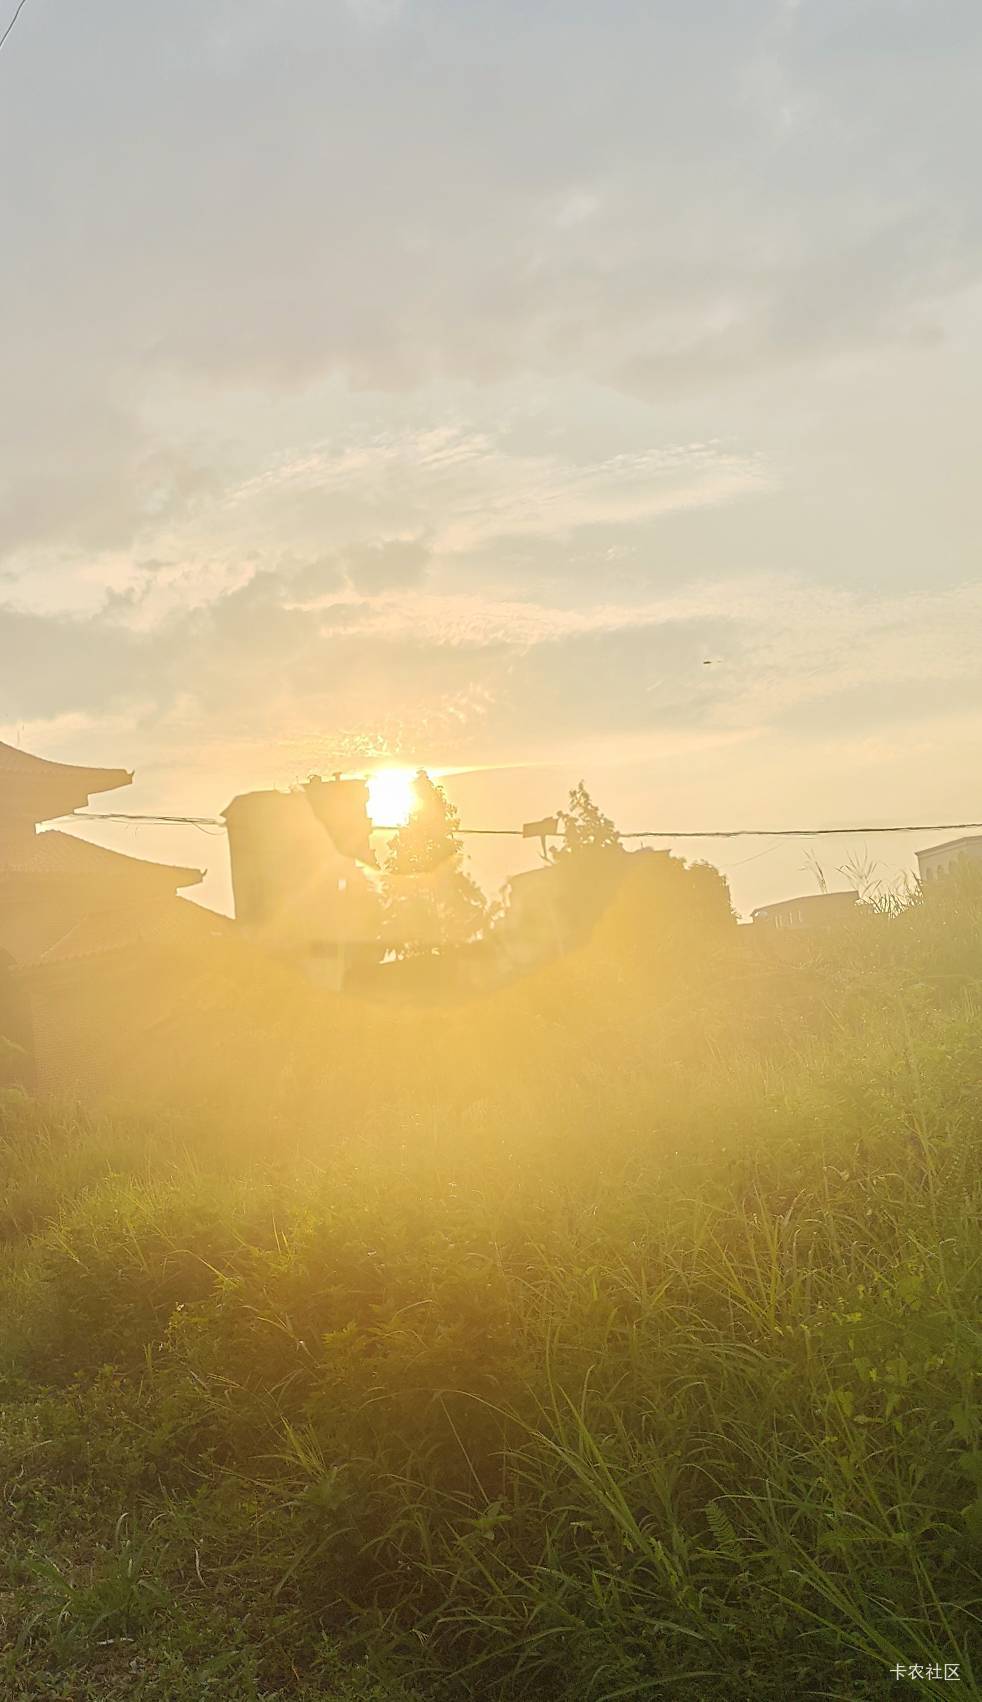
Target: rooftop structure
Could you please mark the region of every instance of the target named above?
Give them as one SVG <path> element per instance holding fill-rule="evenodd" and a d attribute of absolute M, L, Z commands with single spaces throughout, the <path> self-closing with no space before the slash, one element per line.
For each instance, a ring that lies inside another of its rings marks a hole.
<path fill-rule="evenodd" d="M 927 886 L 938 879 L 971 865 L 982 861 L 982 835 L 969 835 L 926 848 L 916 853 L 921 884 Z"/>
<path fill-rule="evenodd" d="M 834 892 L 811 894 L 774 903 L 756 909 L 751 913 L 754 927 L 783 930 L 800 930 L 834 925 L 849 918 L 853 913 L 859 898 L 858 892 L 851 890 L 844 892 Z"/>
<path fill-rule="evenodd" d="M 123 787 L 132 782 L 133 774 L 123 769 L 91 768 L 48 761 L 0 741 L 0 827 L 4 820 L 22 820 L 35 824 L 70 814 L 86 806 L 92 796 Z"/>
<path fill-rule="evenodd" d="M 50 828 L 32 835 L 26 851 L 0 857 L 0 884 L 12 877 L 67 881 L 76 886 L 80 883 L 126 882 L 130 888 L 137 884 L 145 890 L 173 892 L 198 883 L 203 877 L 202 870 L 189 867 L 157 863 L 99 846 L 74 834 Z"/>
<path fill-rule="evenodd" d="M 193 902 L 174 903 L 158 897 L 155 901 L 86 915 L 39 955 L 35 963 L 24 965 L 26 969 L 44 969 L 102 957 L 108 953 L 148 946 L 191 950 L 206 942 L 230 939 L 234 934 L 234 925 L 228 917 Z"/>
<path fill-rule="evenodd" d="M 194 908 L 178 898 L 179 891 L 202 880 L 201 870 L 160 864 L 106 849 L 74 834 L 38 825 L 75 814 L 94 796 L 128 785 L 133 777 L 128 770 L 82 767 L 48 761 L 0 742 L 0 1044 L 0 1053 L 7 1057 L 6 1074 L 23 1086 L 73 1090 L 92 1077 L 95 1059 L 115 1046 L 125 1049 L 129 1021 L 104 1019 L 88 968 L 94 960 L 119 965 L 127 1019 L 133 1014 L 144 982 L 154 979 L 147 954 L 151 942 L 184 940 L 195 920 L 184 915 Z M 202 920 L 197 933 L 207 933 L 210 925 Z"/>
<path fill-rule="evenodd" d="M 268 952 L 293 961 L 310 979 L 326 987 L 340 988 L 353 965 L 382 957 L 379 910 L 375 886 L 361 865 L 372 857 L 368 845 L 367 791 L 362 782 L 314 782 L 307 788 L 290 792 L 271 790 L 243 794 L 233 799 L 223 813 L 228 832 L 236 922 L 247 937 Z"/>

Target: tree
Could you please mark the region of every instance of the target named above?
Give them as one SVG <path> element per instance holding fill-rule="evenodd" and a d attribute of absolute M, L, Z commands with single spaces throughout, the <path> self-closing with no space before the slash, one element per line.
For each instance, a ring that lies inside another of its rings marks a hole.
<path fill-rule="evenodd" d="M 458 835 L 460 817 L 441 786 L 421 770 L 414 780 L 414 805 L 408 820 L 391 839 L 384 863 L 383 936 L 387 945 L 400 956 L 428 954 L 446 947 L 464 945 L 478 934 L 486 922 L 487 906 L 483 893 L 463 867 L 463 847 Z"/>
<path fill-rule="evenodd" d="M 562 844 L 552 853 L 549 889 L 551 910 L 554 917 L 557 936 L 572 944 L 585 937 L 611 899 L 624 873 L 628 859 L 613 821 L 598 808 L 582 780 L 570 791 L 568 808 L 558 813 L 563 835 Z"/>
<path fill-rule="evenodd" d="M 665 852 L 643 850 L 626 856 L 625 878 L 621 881 L 600 928 L 597 944 L 625 968 L 676 990 L 690 976 L 699 977 L 711 970 L 714 953 L 721 944 L 736 937 L 737 924 L 726 879 L 716 868 L 703 862 L 691 864 Z"/>
<path fill-rule="evenodd" d="M 581 780 L 570 792 L 568 810 L 560 813 L 563 829 L 563 843 L 555 855 L 558 860 L 585 852 L 616 852 L 622 850 L 620 836 L 611 818 L 605 815 L 595 803 Z"/>

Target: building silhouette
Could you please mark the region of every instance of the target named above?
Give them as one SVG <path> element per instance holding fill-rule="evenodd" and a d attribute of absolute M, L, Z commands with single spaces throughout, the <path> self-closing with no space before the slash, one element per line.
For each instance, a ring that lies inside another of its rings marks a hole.
<path fill-rule="evenodd" d="M 0 743 L 0 1042 L 0 1082 L 48 1091 L 83 1092 L 112 1075 L 111 1059 L 133 1038 L 126 1023 L 111 1034 L 99 1004 L 111 980 L 123 995 L 114 1008 L 128 1010 L 135 1026 L 149 986 L 163 986 L 167 968 L 158 959 L 187 951 L 222 928 L 223 919 L 177 896 L 201 880 L 202 871 L 151 862 L 100 847 L 67 832 L 41 825 L 83 810 L 92 798 L 131 784 L 133 774 L 123 769 L 82 767 L 49 761 Z"/>
<path fill-rule="evenodd" d="M 767 931 L 796 932 L 834 926 L 852 917 L 859 900 L 858 892 L 851 890 L 842 892 L 823 892 L 775 902 L 755 909 L 751 914 L 755 929 Z"/>
<path fill-rule="evenodd" d="M 916 853 L 920 881 L 925 890 L 929 890 L 936 881 L 971 868 L 982 869 L 982 835 L 970 835 L 961 837 L 926 848 Z"/>
<path fill-rule="evenodd" d="M 292 965 L 316 985 L 339 991 L 351 978 L 383 956 L 378 894 L 374 883 L 366 784 L 338 779 L 327 781 L 315 779 L 291 793 L 265 789 L 235 797 L 222 813 L 228 833 L 236 926 L 251 944 Z"/>

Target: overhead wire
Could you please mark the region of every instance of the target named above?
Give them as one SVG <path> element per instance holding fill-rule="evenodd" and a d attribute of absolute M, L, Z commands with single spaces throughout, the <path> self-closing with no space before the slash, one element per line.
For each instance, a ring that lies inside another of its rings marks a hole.
<path fill-rule="evenodd" d="M 752 828 L 701 830 L 651 830 L 618 834 L 620 839 L 655 838 L 686 839 L 710 838 L 715 839 L 729 839 L 745 837 L 778 838 L 812 838 L 824 836 L 840 836 L 922 832 L 982 830 L 982 822 L 958 822 L 954 823 L 878 824 L 837 827 L 785 828 L 780 829 Z"/>
<path fill-rule="evenodd" d="M 22 11 L 28 0 L 19 0 L 19 3 L 0 37 L 0 51 L 2 49 L 17 22 Z"/>
<path fill-rule="evenodd" d="M 668 839 L 672 840 L 760 838 L 783 839 L 801 839 L 906 833 L 982 831 L 982 822 L 963 821 L 942 823 L 865 824 L 834 827 L 783 828 L 673 829 L 636 830 L 617 834 L 620 840 Z M 128 822 L 150 825 L 175 825 L 224 830 L 227 824 L 219 817 L 85 812 L 54 818 L 58 820 Z M 475 836 L 504 836 L 544 838 L 562 837 L 560 830 L 530 835 L 521 827 L 461 827 L 454 829 L 457 834 Z M 374 833 L 391 833 L 399 831 L 399 824 L 372 824 L 370 831 Z"/>
<path fill-rule="evenodd" d="M 225 829 L 225 823 L 218 817 L 188 816 L 173 816 L 161 814 L 130 814 L 118 812 L 74 812 L 50 819 L 68 821 L 96 821 L 127 822 L 151 825 L 175 825 Z"/>

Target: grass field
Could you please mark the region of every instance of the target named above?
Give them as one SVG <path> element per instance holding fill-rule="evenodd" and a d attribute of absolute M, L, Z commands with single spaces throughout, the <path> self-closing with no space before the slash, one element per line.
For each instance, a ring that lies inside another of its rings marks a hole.
<path fill-rule="evenodd" d="M 0 1232 L 2 1236 L 0 1694 L 11 1702 L 287 1701 L 447 1702 L 474 1697 L 580 1702 L 653 1697 L 723 1701 L 977 1695 L 982 1483 L 979 1431 L 982 907 L 967 898 L 863 918 L 811 963 L 748 974 L 733 951 L 655 990 L 585 954 L 492 999 L 451 1012 L 352 1011 L 316 1108 L 250 1118 L 246 1035 L 225 1114 L 175 1102 L 85 1115 L 8 1096 L 0 1112 Z M 897 1662 L 926 1676 L 895 1679 Z"/>

